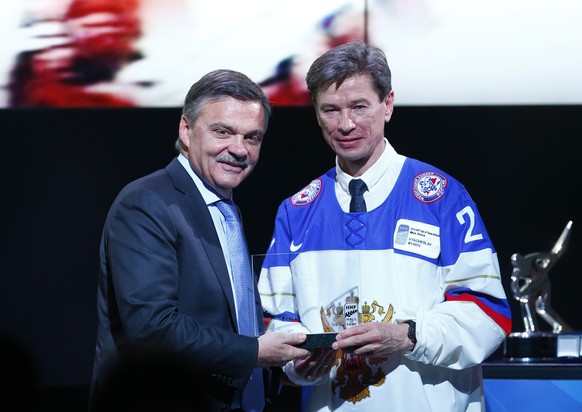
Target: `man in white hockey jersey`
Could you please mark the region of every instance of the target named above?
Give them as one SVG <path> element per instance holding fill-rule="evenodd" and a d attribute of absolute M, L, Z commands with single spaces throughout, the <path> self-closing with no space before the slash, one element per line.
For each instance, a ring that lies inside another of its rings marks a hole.
<path fill-rule="evenodd" d="M 337 332 L 336 340 L 330 349 L 313 350 L 311 357 L 290 362 L 282 369 L 294 384 L 313 386 L 307 411 L 483 411 L 484 407 L 481 363 L 496 350 L 511 330 L 511 315 L 506 295 L 502 286 L 497 255 L 475 204 L 461 183 L 437 167 L 397 154 L 384 136 L 384 126 L 390 119 L 395 105 L 390 70 L 383 51 L 354 40 L 327 51 L 313 63 L 307 75 L 307 81 L 323 136 L 336 155 L 336 166 L 281 203 L 276 217 L 274 234 L 261 270 L 259 289 L 271 330 L 314 333 Z"/>

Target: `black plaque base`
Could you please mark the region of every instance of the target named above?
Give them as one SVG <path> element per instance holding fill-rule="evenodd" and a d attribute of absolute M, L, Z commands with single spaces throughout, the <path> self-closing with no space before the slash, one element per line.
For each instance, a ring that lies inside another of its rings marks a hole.
<path fill-rule="evenodd" d="M 506 361 L 527 362 L 582 362 L 581 351 L 581 340 L 582 334 L 576 333 L 527 332 L 520 333 L 511 333 L 504 342 L 503 355 Z"/>

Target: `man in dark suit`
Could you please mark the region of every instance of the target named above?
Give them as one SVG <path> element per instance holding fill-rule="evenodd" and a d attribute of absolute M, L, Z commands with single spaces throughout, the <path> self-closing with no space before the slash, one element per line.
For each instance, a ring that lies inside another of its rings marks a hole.
<path fill-rule="evenodd" d="M 258 160 L 271 109 L 262 89 L 243 74 L 228 70 L 216 70 L 204 76 L 192 86 L 185 99 L 176 146 L 180 154 L 166 167 L 127 185 L 116 198 L 106 218 L 100 249 L 100 269 L 98 291 L 98 333 L 91 391 L 91 409 L 104 410 L 114 404 L 148 404 L 149 410 L 164 410 L 164 405 L 151 405 L 165 402 L 168 411 L 175 392 L 165 390 L 154 396 L 156 385 L 143 376 L 132 381 L 148 381 L 141 390 L 122 391 L 107 386 L 133 379 L 119 379 L 120 374 L 140 355 L 141 359 L 180 359 L 167 364 L 187 365 L 195 383 L 180 405 L 180 411 L 195 411 L 204 403 L 204 411 L 263 410 L 264 399 L 260 376 L 256 378 L 256 369 L 282 365 L 293 359 L 305 357 L 309 352 L 294 346 L 306 340 L 303 333 L 264 333 L 263 313 L 255 283 L 249 290 L 254 290 L 254 306 L 247 311 L 236 306 L 236 268 L 232 261 L 225 221 L 217 202 L 232 200 L 232 192 L 251 172 Z M 241 318 L 253 311 L 250 316 L 255 326 L 255 333 L 248 337 L 240 332 Z M 111 399 L 112 394 L 124 394 L 136 399 Z M 247 392 L 249 378 L 257 389 Z"/>

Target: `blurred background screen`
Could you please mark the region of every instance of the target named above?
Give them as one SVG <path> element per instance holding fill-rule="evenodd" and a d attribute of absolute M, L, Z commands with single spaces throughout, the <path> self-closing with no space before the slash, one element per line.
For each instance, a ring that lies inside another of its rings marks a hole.
<path fill-rule="evenodd" d="M 579 49 L 582 32 L 582 2 L 575 0 L 474 0 L 470 1 L 452 0 L 297 0 L 290 2 L 263 0 L 232 1 L 226 0 L 11 0 L 0 5 L 0 107 L 179 107 L 190 85 L 208 71 L 219 68 L 240 70 L 263 86 L 275 106 L 298 106 L 311 104 L 305 86 L 305 74 L 312 61 L 325 50 L 352 39 L 360 39 L 381 47 L 386 53 L 393 72 L 393 84 L 399 105 L 475 105 L 582 104 L 582 54 Z"/>

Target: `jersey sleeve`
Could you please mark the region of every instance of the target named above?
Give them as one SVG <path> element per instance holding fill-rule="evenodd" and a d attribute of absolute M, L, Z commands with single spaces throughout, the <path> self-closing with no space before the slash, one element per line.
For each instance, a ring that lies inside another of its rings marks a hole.
<path fill-rule="evenodd" d="M 440 231 L 441 251 L 439 269 L 442 280 L 443 297 L 440 303 L 431 308 L 404 308 L 398 317 L 415 319 L 417 323 L 417 346 L 407 357 L 429 364 L 461 369 L 481 363 L 496 350 L 510 332 L 512 326 L 510 309 L 502 284 L 497 254 L 475 204 L 463 186 L 457 182 L 457 195 L 446 200 L 440 214 Z M 451 192 L 456 193 L 452 187 Z"/>
<path fill-rule="evenodd" d="M 267 329 L 274 331 L 297 332 L 309 332 L 300 322 L 300 318 L 295 300 L 296 296 L 291 270 L 290 263 L 296 255 L 293 251 L 289 221 L 285 201 L 279 207 L 276 217 L 274 231 L 271 241 L 261 268 L 258 284 L 259 292 L 264 311 L 265 321 Z"/>

